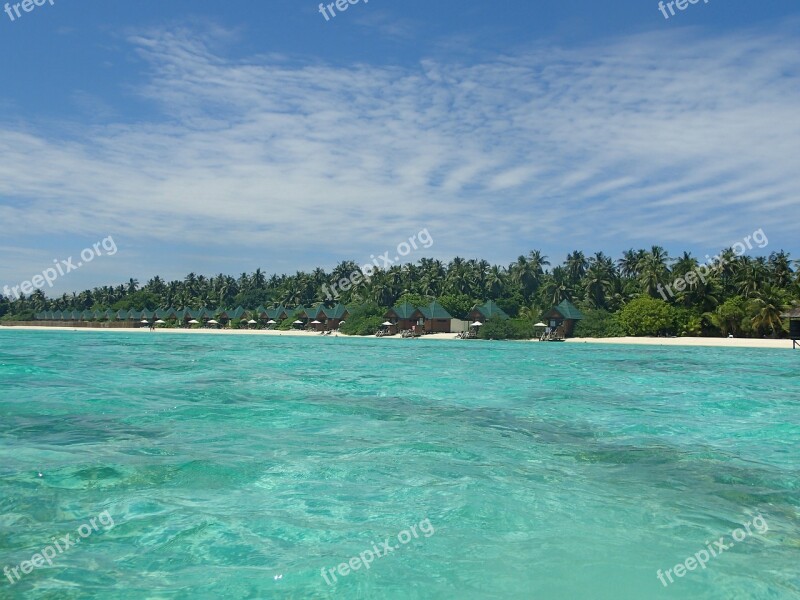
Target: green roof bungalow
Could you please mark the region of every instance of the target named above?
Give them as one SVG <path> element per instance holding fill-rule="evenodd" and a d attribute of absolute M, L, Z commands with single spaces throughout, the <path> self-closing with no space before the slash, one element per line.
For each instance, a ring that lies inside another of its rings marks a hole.
<path fill-rule="evenodd" d="M 95 319 L 95 313 L 89 310 L 84 310 L 82 313 L 82 320 L 87 321 L 91 321 Z"/>
<path fill-rule="evenodd" d="M 789 320 L 789 337 L 792 341 L 793 350 L 800 346 L 800 308 L 795 308 L 781 315 L 784 318 Z"/>
<path fill-rule="evenodd" d="M 141 319 L 152 320 L 155 316 L 154 312 L 151 311 L 147 309 L 143 309 L 140 315 Z"/>
<path fill-rule="evenodd" d="M 116 319 L 116 313 L 110 309 L 107 309 L 103 314 L 103 318 L 108 321 L 115 321 Z"/>
<path fill-rule="evenodd" d="M 177 312 L 174 308 L 170 307 L 170 308 L 157 309 L 155 313 L 156 318 L 163 320 L 177 319 Z"/>
<path fill-rule="evenodd" d="M 341 323 L 345 321 L 348 316 L 349 318 L 349 312 L 346 306 L 340 303 L 337 304 L 337 305 L 331 308 L 323 308 L 325 319 L 326 328 L 329 330 L 334 330 L 338 329 Z"/>
<path fill-rule="evenodd" d="M 411 303 L 405 302 L 391 308 L 384 314 L 384 318 L 388 321 L 394 324 L 389 328 L 389 332 L 393 335 L 401 331 L 407 330 L 411 330 L 417 323 L 414 318 L 414 314 L 417 309 Z"/>
<path fill-rule="evenodd" d="M 217 311 L 216 319 L 223 325 L 227 325 L 231 320 L 241 319 L 245 312 L 243 307 L 240 306 L 234 309 L 221 309 Z"/>
<path fill-rule="evenodd" d="M 283 312 L 283 315 L 285 315 L 284 319 L 279 320 L 283 320 L 286 318 L 290 318 L 293 320 L 300 320 L 305 322 L 306 316 L 305 307 L 301 305 L 293 308 L 286 307 Z"/>
<path fill-rule="evenodd" d="M 498 318 L 504 320 L 506 320 L 510 318 L 508 314 L 503 311 L 494 301 L 489 300 L 482 305 L 475 305 L 469 315 L 469 317 L 474 323 L 475 321 L 484 323 L 491 318 Z"/>
<path fill-rule="evenodd" d="M 419 307 L 413 314 L 413 318 L 417 321 L 417 332 L 419 332 L 419 326 L 421 323 L 424 333 L 450 333 L 452 316 L 436 301 L 431 302 L 433 303 L 423 307 Z"/>
<path fill-rule="evenodd" d="M 565 299 L 555 307 L 546 313 L 543 318 L 548 322 L 550 328 L 555 330 L 556 335 L 560 334 L 563 339 L 573 336 L 576 323 L 584 318 L 582 314 L 570 301 Z"/>
<path fill-rule="evenodd" d="M 316 331 L 324 331 L 326 328 L 327 317 L 325 313 L 324 308 L 321 304 L 316 306 L 308 307 L 304 307 L 304 316 L 298 317 L 302 320 L 305 320 L 308 329 Z"/>
<path fill-rule="evenodd" d="M 275 307 L 266 309 L 266 314 L 267 320 L 273 320 L 279 323 L 285 320 L 294 314 L 294 309 L 288 309 L 282 304 Z"/>

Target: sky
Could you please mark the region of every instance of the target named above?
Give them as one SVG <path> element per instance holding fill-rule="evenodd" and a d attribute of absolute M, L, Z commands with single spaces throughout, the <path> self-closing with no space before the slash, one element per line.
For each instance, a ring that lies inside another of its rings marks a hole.
<path fill-rule="evenodd" d="M 182 279 L 187 273 L 236 275 L 260 268 L 270 274 L 332 267 L 345 259 L 365 264 L 425 229 L 433 243 L 405 258 L 481 258 L 503 266 L 537 248 L 556 265 L 573 249 L 619 256 L 625 249 L 662 245 L 674 256 L 688 249 L 701 260 L 761 229 L 769 243 L 748 253 L 760 255 L 783 249 L 800 259 L 800 5 L 794 0 L 710 0 L 670 7 L 651 0 L 549 1 L 360 0 L 340 12 L 306 0 L 229 1 L 185 0 L 48 0 L 0 13 L 0 285 L 16 285 L 71 257 L 76 266 L 43 290 L 50 296 L 135 279 Z M 81 251 L 110 238 L 115 252 L 100 251 L 83 265 Z"/>

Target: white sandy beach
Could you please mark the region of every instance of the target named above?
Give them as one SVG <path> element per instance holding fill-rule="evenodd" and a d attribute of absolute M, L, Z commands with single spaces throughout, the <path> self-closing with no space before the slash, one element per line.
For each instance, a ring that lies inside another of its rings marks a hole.
<path fill-rule="evenodd" d="M 747 338 L 695 338 L 691 337 L 673 338 L 639 337 L 618 337 L 616 338 L 573 338 L 566 340 L 567 343 L 602 344 L 654 345 L 667 346 L 708 347 L 786 349 L 792 350 L 792 340 L 751 339 Z M 145 335 L 178 335 L 182 334 L 223 335 L 254 335 L 300 337 L 323 337 L 319 333 L 299 330 L 280 331 L 274 330 L 193 329 L 157 329 L 152 332 L 146 328 L 82 328 L 31 326 L 2 326 L 0 330 L 60 331 L 69 332 L 114 332 L 135 333 Z M 455 333 L 435 333 L 414 340 L 458 340 Z M 386 340 L 413 340 L 396 335 L 379 338 Z M 341 334 L 333 334 L 325 337 L 352 337 Z M 530 342 L 539 342 L 534 339 Z"/>

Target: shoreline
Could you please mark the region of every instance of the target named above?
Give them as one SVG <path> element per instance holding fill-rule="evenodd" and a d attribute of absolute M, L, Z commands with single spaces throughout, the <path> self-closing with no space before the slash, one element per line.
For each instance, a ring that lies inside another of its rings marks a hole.
<path fill-rule="evenodd" d="M 685 337 L 677 338 L 633 337 L 617 337 L 615 338 L 570 338 L 565 341 L 570 344 L 597 344 L 675 346 L 692 347 L 784 349 L 792 350 L 792 341 L 788 339 L 720 338 Z M 107 332 L 176 335 L 180 334 L 231 335 L 254 335 L 300 337 L 337 337 L 358 339 L 372 338 L 376 336 L 350 336 L 342 334 L 334 334 L 330 336 L 322 336 L 317 332 L 297 330 L 280 331 L 276 330 L 266 330 L 198 329 L 173 329 L 165 328 L 152 331 L 146 328 L 110 328 L 23 326 L 0 326 L 0 331 L 6 330 L 88 332 Z M 456 333 L 437 333 L 423 336 L 414 340 L 457 340 Z M 386 340 L 395 339 L 399 340 L 408 339 L 396 335 L 379 338 Z M 517 340 L 525 343 L 538 342 L 535 338 L 530 340 Z"/>

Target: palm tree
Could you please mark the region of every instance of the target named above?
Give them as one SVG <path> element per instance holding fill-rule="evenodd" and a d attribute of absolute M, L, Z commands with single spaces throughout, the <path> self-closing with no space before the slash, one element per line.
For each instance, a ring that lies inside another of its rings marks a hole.
<path fill-rule="evenodd" d="M 782 251 L 771 253 L 768 260 L 771 283 L 776 286 L 782 288 L 787 288 L 791 284 L 793 277 L 793 271 L 791 267 L 791 261 L 789 253 Z"/>
<path fill-rule="evenodd" d="M 613 264 L 604 257 L 602 253 L 599 253 L 589 261 L 589 267 L 586 273 L 583 281 L 583 285 L 586 292 L 587 301 L 596 308 L 607 308 L 607 296 L 613 289 Z"/>
<path fill-rule="evenodd" d="M 639 273 L 639 281 L 644 292 L 655 298 L 660 296 L 658 290 L 666 281 L 669 274 L 667 263 L 669 259 L 667 252 L 661 246 L 653 246 L 650 252 L 645 254 L 637 265 Z"/>
<path fill-rule="evenodd" d="M 585 275 L 588 266 L 588 262 L 585 257 L 584 253 L 577 250 L 567 255 L 565 266 L 570 284 L 576 286 Z"/>
<path fill-rule="evenodd" d="M 496 300 L 501 297 L 505 286 L 505 274 L 501 267 L 495 265 L 490 267 L 485 280 L 485 291 L 489 299 Z"/>
<path fill-rule="evenodd" d="M 565 269 L 561 266 L 556 266 L 546 278 L 542 286 L 545 302 L 549 304 L 556 305 L 565 299 L 569 299 L 569 289 L 567 284 L 568 277 Z"/>
<path fill-rule="evenodd" d="M 640 274 L 639 265 L 646 253 L 644 250 L 637 250 L 630 249 L 623 252 L 623 258 L 618 260 L 618 266 L 623 277 L 632 278 L 638 278 Z"/>
<path fill-rule="evenodd" d="M 757 292 L 754 302 L 756 310 L 756 314 L 752 317 L 751 322 L 754 327 L 760 330 L 764 330 L 771 331 L 772 335 L 777 336 L 778 331 L 783 331 L 783 321 L 781 315 L 786 308 L 781 301 L 780 294 L 778 290 L 769 284 L 765 284 L 762 289 Z"/>

